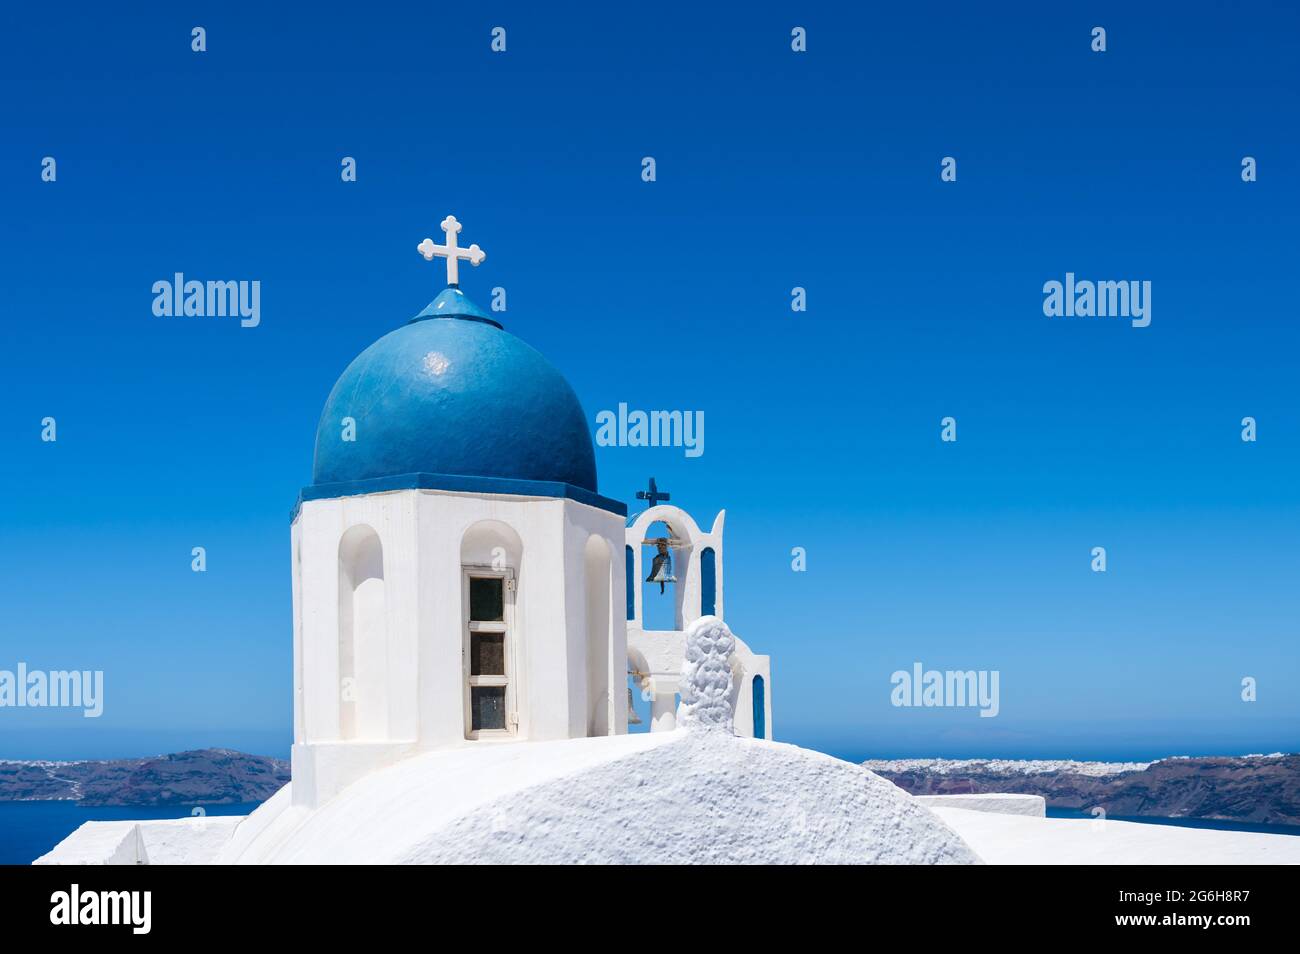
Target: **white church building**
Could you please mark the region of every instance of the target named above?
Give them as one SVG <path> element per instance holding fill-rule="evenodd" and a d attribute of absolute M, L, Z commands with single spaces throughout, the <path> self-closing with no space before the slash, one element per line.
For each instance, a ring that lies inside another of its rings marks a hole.
<path fill-rule="evenodd" d="M 658 503 L 625 523 L 626 506 L 598 494 L 592 438 L 581 405 L 567 381 L 546 359 L 469 300 L 458 287 L 458 261 L 482 262 L 479 246 L 458 247 L 459 222 L 444 219 L 445 244 L 420 243 L 421 254 L 447 258 L 448 287 L 417 316 L 368 347 L 344 371 L 328 397 L 317 429 L 312 485 L 303 490 L 292 520 L 294 687 L 293 801 L 300 806 L 319 805 L 362 776 L 419 750 L 610 735 L 628 732 L 627 673 L 653 706 L 652 731 L 674 728 L 685 627 L 702 615 L 723 615 L 722 513 L 706 534 L 684 510 Z M 658 520 L 670 526 L 682 578 L 675 586 L 676 624 L 671 632 L 642 629 L 642 548 L 639 536 Z M 744 648 L 736 656 L 740 733 L 770 735 L 770 661 Z"/>
<path fill-rule="evenodd" d="M 445 245 L 419 244 L 425 258 L 447 257 L 448 288 L 417 316 L 371 345 L 347 367 L 329 394 L 317 429 L 312 483 L 301 492 L 291 523 L 294 731 L 291 782 L 247 816 L 86 822 L 36 864 L 527 863 L 952 863 L 1151 859 L 1152 826 L 1112 822 L 1104 838 L 1065 819 L 1047 819 L 1042 797 L 1026 795 L 916 797 L 860 766 L 771 739 L 771 663 L 734 636 L 724 616 L 723 511 L 706 532 L 651 482 L 639 514 L 598 492 L 591 434 L 575 392 L 549 362 L 472 303 L 458 288 L 458 264 L 485 258 L 478 246 L 458 247 L 459 224 L 448 216 Z M 1300 840 L 1282 836 L 1158 828 L 1161 860 L 1300 861 Z M 672 585 L 672 628 L 647 629 L 646 592 L 666 599 Z M 628 733 L 631 694 L 650 701 L 650 732 Z"/>

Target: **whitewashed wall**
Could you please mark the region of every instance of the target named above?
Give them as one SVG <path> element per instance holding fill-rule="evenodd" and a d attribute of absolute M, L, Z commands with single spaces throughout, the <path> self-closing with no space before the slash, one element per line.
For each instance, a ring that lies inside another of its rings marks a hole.
<path fill-rule="evenodd" d="M 416 750 L 493 742 L 466 740 L 463 644 L 462 565 L 492 565 L 502 554 L 515 576 L 513 681 L 519 740 L 557 739 L 627 731 L 622 692 L 626 647 L 623 553 L 624 521 L 617 515 L 570 500 L 407 490 L 304 502 L 292 529 L 294 618 L 295 745 L 293 754 L 294 804 L 316 805 L 360 776 Z M 353 658 L 356 703 L 345 702 L 340 682 Z M 351 628 L 351 658 L 345 646 Z"/>

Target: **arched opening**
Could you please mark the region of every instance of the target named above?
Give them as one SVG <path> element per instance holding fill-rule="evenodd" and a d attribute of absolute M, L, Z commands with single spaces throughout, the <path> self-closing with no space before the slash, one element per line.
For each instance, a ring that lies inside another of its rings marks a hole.
<path fill-rule="evenodd" d="M 342 740 L 387 738 L 386 684 L 387 680 L 387 636 L 386 601 L 382 544 L 376 532 L 368 525 L 350 527 L 342 536 L 339 547 L 338 623 L 339 627 L 339 735 Z"/>
<path fill-rule="evenodd" d="M 713 547 L 707 547 L 702 550 L 700 557 L 701 601 L 701 615 L 716 615 L 716 556 Z"/>
<path fill-rule="evenodd" d="M 679 629 L 679 596 L 677 589 L 684 577 L 686 553 L 689 542 L 665 521 L 654 521 L 648 527 L 642 545 L 642 628 L 653 631 L 670 631 Z"/>
<path fill-rule="evenodd" d="M 755 738 L 766 739 L 766 724 L 765 681 L 761 675 L 755 675 L 752 680 L 753 718 L 753 734 Z"/>
<path fill-rule="evenodd" d="M 611 579 L 611 550 L 606 541 L 597 535 L 591 535 L 585 544 L 584 569 L 586 597 L 585 613 L 587 652 L 587 736 L 609 735 L 612 716 L 610 709 Z"/>
<path fill-rule="evenodd" d="M 293 563 L 292 578 L 293 636 L 294 721 L 294 741 L 296 745 L 306 741 L 305 708 L 303 668 L 303 649 L 302 626 L 303 622 L 302 583 L 301 526 L 295 523 L 292 528 Z"/>
<path fill-rule="evenodd" d="M 628 717 L 628 733 L 633 734 L 650 732 L 652 724 L 652 705 L 653 695 L 648 663 L 638 651 L 629 650 L 627 664 L 627 690 L 625 696 L 625 701 L 629 708 Z"/>
<path fill-rule="evenodd" d="M 635 579 L 635 555 L 632 546 L 625 546 L 625 582 L 626 604 L 626 620 L 635 620 L 635 596 L 637 583 Z"/>
<path fill-rule="evenodd" d="M 462 671 L 464 734 L 467 739 L 516 734 L 520 728 L 519 709 L 523 694 L 517 661 L 521 659 L 522 627 L 516 612 L 516 595 L 522 570 L 522 542 L 512 527 L 498 520 L 478 521 L 466 530 L 461 543 L 462 601 Z"/>

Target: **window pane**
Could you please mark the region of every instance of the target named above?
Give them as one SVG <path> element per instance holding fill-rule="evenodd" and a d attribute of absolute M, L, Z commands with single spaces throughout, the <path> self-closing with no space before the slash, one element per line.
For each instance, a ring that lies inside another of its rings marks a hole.
<path fill-rule="evenodd" d="M 471 687 L 471 705 L 472 727 L 473 731 L 505 728 L 505 687 Z"/>
<path fill-rule="evenodd" d="M 470 620 L 475 621 L 503 621 L 503 578 L 470 578 Z"/>
<path fill-rule="evenodd" d="M 505 675 L 504 654 L 504 633 L 471 633 L 470 674 L 475 676 L 484 675 Z"/>

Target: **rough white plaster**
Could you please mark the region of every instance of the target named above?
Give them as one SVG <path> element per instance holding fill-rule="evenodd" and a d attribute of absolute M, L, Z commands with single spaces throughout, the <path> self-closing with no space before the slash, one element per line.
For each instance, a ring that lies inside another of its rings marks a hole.
<path fill-rule="evenodd" d="M 713 616 L 704 616 L 692 622 L 684 633 L 685 655 L 681 684 L 680 724 L 687 729 L 717 729 L 732 733 L 735 698 L 732 661 L 736 640 L 724 622 Z"/>
<path fill-rule="evenodd" d="M 978 857 L 950 830 L 895 786 L 846 762 L 791 746 L 735 737 L 725 732 L 694 732 L 684 729 L 661 735 L 670 742 L 492 799 L 393 852 L 392 859 L 405 863 L 618 863 L 623 864 L 978 863 Z"/>
<path fill-rule="evenodd" d="M 624 863 L 975 862 L 978 858 L 946 827 L 899 788 L 855 765 L 792 746 L 734 737 L 724 732 L 679 732 L 478 747 L 416 755 L 362 779 L 314 812 L 296 812 L 284 798 L 268 802 L 244 823 L 257 829 L 254 837 L 234 840 L 219 860 L 236 863 L 613 862 Z"/>
<path fill-rule="evenodd" d="M 418 839 L 492 799 L 629 754 L 662 745 L 673 736 L 643 734 L 541 742 L 476 743 L 462 740 L 456 748 L 415 754 L 381 770 L 370 773 L 315 810 L 299 808 L 282 792 L 250 814 L 218 861 L 232 863 L 363 863 L 392 858 L 414 839 Z M 606 792 L 607 801 L 613 801 L 615 792 Z"/>
<path fill-rule="evenodd" d="M 48 865 L 102 864 L 107 865 L 170 864 L 210 864 L 230 841 L 232 834 L 244 816 L 198 816 L 178 819 L 139 821 L 86 822 L 33 864 Z"/>
<path fill-rule="evenodd" d="M 1046 804 L 1044 796 L 1027 794 L 944 794 L 946 795 L 915 796 L 919 802 L 931 808 L 940 807 L 950 807 L 974 811 L 1042 817 L 1046 817 Z"/>
<path fill-rule="evenodd" d="M 32 864 L 43 865 L 118 865 L 139 863 L 142 849 L 139 840 L 138 826 L 137 822 L 123 821 L 100 822 L 92 821 L 84 823 L 46 854 L 36 859 Z"/>

